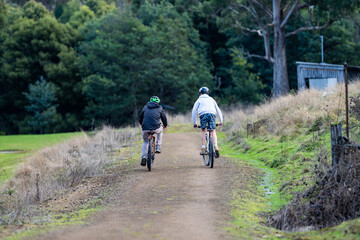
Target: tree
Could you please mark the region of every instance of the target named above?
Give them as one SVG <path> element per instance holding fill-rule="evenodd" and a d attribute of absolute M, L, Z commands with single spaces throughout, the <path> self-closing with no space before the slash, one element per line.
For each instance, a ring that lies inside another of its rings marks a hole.
<path fill-rule="evenodd" d="M 55 103 L 57 100 L 55 96 L 55 85 L 51 83 L 47 83 L 45 79 L 42 76 L 39 81 L 34 84 L 29 84 L 29 92 L 23 93 L 28 101 L 28 105 L 24 108 L 29 112 L 33 114 L 32 119 L 27 123 L 33 127 L 34 131 L 39 132 L 42 134 L 44 133 L 44 128 L 49 126 L 55 123 L 56 109 L 57 105 Z"/>
<path fill-rule="evenodd" d="M 113 2 L 109 4 L 106 1 L 102 0 L 87 0 L 85 3 L 85 5 L 89 7 L 95 14 L 98 17 L 104 15 L 104 14 L 114 12 L 116 9 L 115 3 Z"/>
<path fill-rule="evenodd" d="M 0 30 L 4 25 L 6 17 L 6 9 L 5 2 L 4 0 L 0 0 Z"/>
<path fill-rule="evenodd" d="M 81 4 L 80 0 L 69 0 L 65 5 L 64 4 L 62 8 L 63 10 L 61 16 L 59 17 L 59 21 L 62 23 L 67 23 L 73 15 L 76 12 L 80 10 Z"/>
<path fill-rule="evenodd" d="M 145 26 L 137 19 L 129 13 L 123 14 L 119 13 L 106 15 L 96 21 L 87 24 L 83 29 L 84 41 L 80 44 L 79 49 L 80 54 L 77 63 L 81 70 L 83 81 L 83 93 L 87 98 L 88 104 L 85 110 L 89 122 L 95 119 L 98 123 L 105 122 L 117 126 L 126 123 L 133 112 L 133 123 L 137 117 L 138 109 L 138 89 L 144 81 L 144 76 L 141 71 L 146 67 L 146 62 L 148 51 L 144 45 L 146 36 L 149 34 L 149 28 Z"/>
<path fill-rule="evenodd" d="M 77 29 L 83 26 L 89 21 L 95 17 L 95 14 L 91 11 L 89 7 L 84 5 L 85 6 L 81 6 L 81 8 L 71 16 L 69 20 L 69 24 L 73 27 Z"/>
<path fill-rule="evenodd" d="M 88 121 L 96 120 L 97 124 L 105 122 L 117 126 L 136 122 L 139 111 L 152 95 L 159 95 L 163 103 L 176 107 L 178 111 L 184 111 L 190 108 L 199 87 L 212 80 L 204 58 L 195 48 L 193 44 L 196 43 L 196 32 L 188 31 L 185 23 L 178 19 L 172 19 L 162 13 L 158 15 L 159 11 L 150 11 L 145 25 L 142 21 L 129 12 L 121 12 L 106 15 L 99 19 L 87 24 L 83 29 L 84 40 L 79 47 L 79 57 L 77 62 L 81 70 L 83 81 L 83 92 L 86 96 L 88 103 L 86 111 Z M 194 37 L 189 33 L 195 33 Z M 141 17 L 145 16 L 144 11 Z"/>
<path fill-rule="evenodd" d="M 235 26 L 247 32 L 254 33 L 263 38 L 265 55 L 250 53 L 244 50 L 245 56 L 263 59 L 274 65 L 273 76 L 273 95 L 277 97 L 289 92 L 289 85 L 287 68 L 286 47 L 286 39 L 303 31 L 311 31 L 324 29 L 330 25 L 335 21 L 340 19 L 355 10 L 359 6 L 360 0 L 337 0 L 325 1 L 315 0 L 311 1 L 299 0 L 289 0 L 285 1 L 277 0 L 268 1 L 264 0 L 245 0 L 241 1 L 230 1 L 227 9 L 235 19 Z M 273 42 L 273 49 L 271 49 L 271 42 Z M 298 17 L 295 19 L 291 18 Z"/>
<path fill-rule="evenodd" d="M 229 72 L 230 72 L 231 76 L 233 80 L 233 87 L 225 89 L 227 97 L 228 104 L 236 104 L 240 102 L 245 103 L 257 103 L 263 100 L 263 96 L 260 92 L 264 89 L 264 85 L 261 82 L 256 74 L 250 72 L 251 68 L 253 68 L 253 65 L 248 63 L 246 59 L 241 56 L 242 53 L 238 53 L 235 49 L 233 56 L 233 64 Z"/>
<path fill-rule="evenodd" d="M 176 107 L 178 112 L 186 112 L 192 105 L 195 100 L 193 94 L 201 86 L 206 85 L 213 90 L 215 86 L 215 81 L 211 78 L 210 72 L 212 65 L 206 62 L 205 44 L 200 39 L 199 32 L 193 28 L 193 24 L 187 13 L 182 14 L 176 11 L 176 7 L 169 3 L 154 4 L 146 2 L 140 8 L 137 13 L 138 17 L 142 20 L 144 24 L 151 27 L 150 31 L 151 33 L 148 39 L 150 45 L 151 57 L 149 60 L 150 67 L 145 70 L 149 84 L 149 88 L 157 93 L 162 100 L 168 104 Z"/>
<path fill-rule="evenodd" d="M 74 49 L 80 38 L 79 32 L 73 28 L 68 24 L 61 24 L 55 18 L 43 5 L 34 1 L 28 1 L 20 11 L 20 16 L 13 19 L 13 23 L 5 29 L 6 37 L 1 47 L 3 54 L 1 60 L 1 72 L 4 77 L 5 85 L 8 90 L 6 98 L 7 104 L 2 110 L 8 116 L 14 115 L 12 121 L 15 129 L 18 127 L 18 121 L 24 118 L 23 107 L 26 101 L 25 97 L 21 93 L 26 91 L 29 85 L 35 83 L 42 75 L 47 81 L 56 84 L 56 95 L 59 100 L 59 105 L 58 112 L 64 116 L 68 113 L 80 115 L 79 114 L 84 106 L 81 93 L 80 80 L 77 74 L 79 69 L 74 65 L 76 58 L 76 53 Z"/>

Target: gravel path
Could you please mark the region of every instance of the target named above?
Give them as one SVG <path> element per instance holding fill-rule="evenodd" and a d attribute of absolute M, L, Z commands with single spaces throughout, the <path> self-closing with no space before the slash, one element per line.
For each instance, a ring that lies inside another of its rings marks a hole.
<path fill-rule="evenodd" d="M 156 157 L 152 171 L 148 173 L 147 168 L 140 166 L 140 162 L 123 177 L 113 184 L 113 192 L 107 197 L 108 207 L 94 216 L 91 222 L 84 226 L 75 226 L 43 235 L 40 239 L 97 239 L 184 239 L 188 240 L 195 239 L 230 239 L 231 235 L 224 229 L 231 219 L 230 213 L 231 191 L 234 181 L 241 171 L 238 166 L 229 160 L 221 157 L 215 160 L 215 164 L 213 169 L 205 167 L 199 154 L 200 146 L 200 132 L 188 132 L 186 133 L 164 133 L 164 141 L 163 152 Z"/>

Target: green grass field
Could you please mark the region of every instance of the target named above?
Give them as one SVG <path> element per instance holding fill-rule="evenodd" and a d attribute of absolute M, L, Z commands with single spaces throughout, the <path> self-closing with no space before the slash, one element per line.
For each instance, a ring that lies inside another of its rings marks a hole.
<path fill-rule="evenodd" d="M 84 134 L 80 132 L 74 133 L 62 133 L 54 134 L 32 135 L 18 135 L 0 136 L 0 182 L 2 182 L 9 178 L 13 175 L 17 165 L 22 162 L 24 158 L 35 152 L 40 149 L 62 142 L 76 136 Z M 15 151 L 12 153 L 3 153 L 7 151 L 10 152 Z"/>

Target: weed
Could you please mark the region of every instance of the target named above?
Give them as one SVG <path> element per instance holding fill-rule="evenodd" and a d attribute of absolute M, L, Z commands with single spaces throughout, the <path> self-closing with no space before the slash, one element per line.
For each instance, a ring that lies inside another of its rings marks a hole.
<path fill-rule="evenodd" d="M 136 130 L 132 129 L 128 129 L 116 130 L 105 126 L 101 131 L 99 131 L 92 137 L 87 136 L 86 134 L 70 140 L 68 142 L 41 150 L 36 154 L 28 158 L 26 162 L 21 166 L 17 170 L 14 177 L 5 184 L 2 188 L 0 196 L 0 202 L 2 202 L 3 213 L 1 217 L 2 222 L 10 223 L 32 217 L 33 211 L 33 204 L 49 199 L 53 198 L 82 181 L 82 179 L 105 173 L 107 166 L 117 160 L 108 156 L 114 151 L 133 143 Z"/>

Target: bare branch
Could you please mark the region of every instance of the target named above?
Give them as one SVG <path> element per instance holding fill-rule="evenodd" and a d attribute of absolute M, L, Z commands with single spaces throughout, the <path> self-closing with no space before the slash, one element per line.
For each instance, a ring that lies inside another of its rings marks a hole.
<path fill-rule="evenodd" d="M 287 2 L 285 6 L 284 6 L 282 10 L 284 11 L 282 12 L 287 12 L 289 7 L 294 4 L 291 4 L 289 1 L 288 4 Z"/>
<path fill-rule="evenodd" d="M 263 56 L 255 54 L 245 53 L 244 52 L 244 57 L 249 58 L 257 58 L 265 60 L 271 63 L 274 63 L 274 59 L 272 58 L 268 59 L 267 56 Z"/>
<path fill-rule="evenodd" d="M 290 18 L 293 13 L 297 8 L 297 6 L 299 2 L 299 0 L 296 0 L 293 5 L 292 7 L 287 14 L 287 15 L 283 21 L 282 22 L 280 26 L 282 28 L 284 28 L 288 22 Z"/>
<path fill-rule="evenodd" d="M 256 22 L 259 26 L 263 26 L 263 25 L 260 20 L 260 18 L 257 13 L 255 9 L 252 6 L 252 5 L 249 7 L 245 5 L 241 4 L 236 5 L 240 8 L 242 8 L 249 12 L 253 17 Z M 230 8 L 230 9 L 238 14 L 239 14 L 238 12 L 231 7 Z"/>
<path fill-rule="evenodd" d="M 292 32 L 286 34 L 285 37 L 289 37 L 293 35 L 295 35 L 300 32 L 303 31 L 309 31 L 320 30 L 324 29 L 333 23 L 335 21 L 332 19 L 330 19 L 329 22 L 321 26 L 314 26 L 302 27 Z"/>
<path fill-rule="evenodd" d="M 242 47 L 241 51 L 243 54 L 245 58 L 257 58 L 265 60 L 269 62 L 270 63 L 274 63 L 274 59 L 270 56 L 268 51 L 266 51 L 266 55 L 262 56 L 263 55 L 254 54 L 250 54 L 250 52 L 248 51 L 244 51 L 246 50 Z"/>
<path fill-rule="evenodd" d="M 271 9 L 270 9 L 265 5 L 267 4 L 263 4 L 261 3 L 257 0 L 249 0 L 251 1 L 258 5 L 260 8 L 264 9 L 267 14 L 271 17 L 272 17 L 272 13 Z"/>
<path fill-rule="evenodd" d="M 238 7 L 242 8 L 249 12 L 253 17 L 256 21 L 258 21 L 258 17 L 256 13 L 252 11 L 252 9 L 245 5 L 239 4 Z M 230 9 L 233 11 L 237 11 L 235 10 L 234 9 L 230 7 Z"/>
<path fill-rule="evenodd" d="M 236 22 L 236 26 L 245 31 L 253 33 L 257 33 L 258 35 L 262 37 L 263 36 L 261 30 L 262 29 L 250 29 L 243 26 L 237 21 Z"/>
<path fill-rule="evenodd" d="M 309 20 L 308 18 L 309 26 L 312 26 L 312 16 L 313 18 L 312 12 L 310 8 L 308 8 Z"/>

